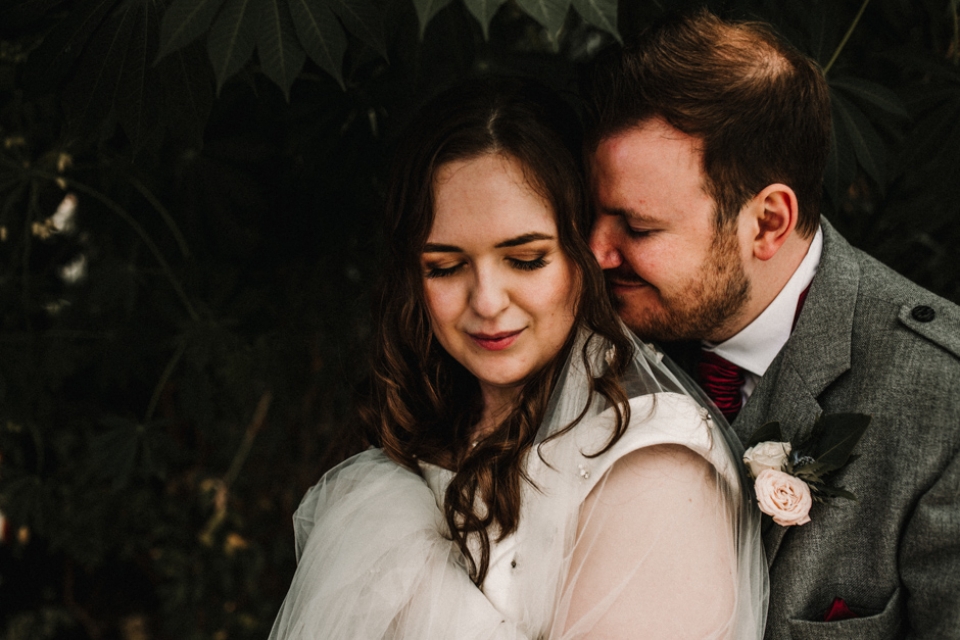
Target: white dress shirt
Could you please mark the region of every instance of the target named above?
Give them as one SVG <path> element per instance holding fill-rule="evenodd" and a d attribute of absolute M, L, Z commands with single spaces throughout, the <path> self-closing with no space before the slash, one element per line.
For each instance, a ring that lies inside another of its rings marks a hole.
<path fill-rule="evenodd" d="M 745 382 L 741 389 L 744 404 L 756 387 L 760 379 L 789 338 L 794 324 L 799 297 L 812 281 L 817 271 L 822 252 L 823 234 L 819 227 L 804 258 L 794 273 L 776 297 L 757 318 L 735 335 L 719 344 L 702 341 L 704 350 L 713 352 L 743 369 Z"/>

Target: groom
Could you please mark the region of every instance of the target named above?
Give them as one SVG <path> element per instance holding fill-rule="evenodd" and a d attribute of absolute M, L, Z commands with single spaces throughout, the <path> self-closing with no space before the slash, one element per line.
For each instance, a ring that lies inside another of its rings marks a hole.
<path fill-rule="evenodd" d="M 822 175 L 831 143 L 828 87 L 819 68 L 759 23 L 727 23 L 703 11 L 654 28 L 633 44 L 598 62 L 586 87 L 588 161 L 597 214 L 590 242 L 624 320 L 641 338 L 659 341 L 704 385 L 744 441 L 765 422 L 779 421 L 785 439 L 800 440 L 821 413 L 856 412 L 873 418 L 853 453 L 860 455 L 833 479 L 860 499 L 812 507 L 809 523 L 789 528 L 771 524 L 763 536 L 772 580 L 766 639 L 960 638 L 960 308 L 913 284 L 849 245 L 819 214 Z"/>

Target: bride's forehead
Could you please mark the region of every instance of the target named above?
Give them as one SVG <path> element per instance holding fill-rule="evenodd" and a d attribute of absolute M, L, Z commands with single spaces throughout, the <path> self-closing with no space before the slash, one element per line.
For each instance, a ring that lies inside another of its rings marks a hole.
<path fill-rule="evenodd" d="M 429 242 L 450 242 L 455 238 L 491 241 L 495 243 L 527 233 L 534 232 L 555 235 L 557 227 L 553 207 L 528 181 L 523 166 L 514 158 L 497 154 L 488 154 L 480 157 L 446 163 L 437 173 L 434 185 L 434 213 Z"/>

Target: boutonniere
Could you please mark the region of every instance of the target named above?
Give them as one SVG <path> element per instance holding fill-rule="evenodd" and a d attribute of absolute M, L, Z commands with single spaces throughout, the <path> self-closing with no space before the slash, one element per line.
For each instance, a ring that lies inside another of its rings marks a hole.
<path fill-rule="evenodd" d="M 857 457 L 850 454 L 872 419 L 868 415 L 853 413 L 839 414 L 821 415 L 814 424 L 810 437 L 798 444 L 783 440 L 779 422 L 770 422 L 759 428 L 747 442 L 743 460 L 754 483 L 754 488 L 758 505 L 762 512 L 772 517 L 775 523 L 784 526 L 803 525 L 810 521 L 809 512 L 813 502 L 827 503 L 839 498 L 855 500 L 857 496 L 841 487 L 831 486 L 828 481 L 831 475 L 842 469 Z"/>

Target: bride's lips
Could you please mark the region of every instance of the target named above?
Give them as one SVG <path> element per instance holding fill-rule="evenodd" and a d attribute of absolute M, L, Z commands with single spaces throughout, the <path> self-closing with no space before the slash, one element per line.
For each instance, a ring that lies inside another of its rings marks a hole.
<path fill-rule="evenodd" d="M 520 329 L 522 330 L 502 332 L 492 334 L 480 333 L 469 333 L 470 338 L 479 346 L 484 349 L 492 351 L 498 351 L 506 349 L 514 343 L 524 329 Z"/>

